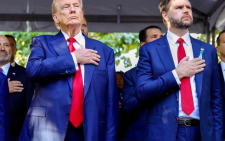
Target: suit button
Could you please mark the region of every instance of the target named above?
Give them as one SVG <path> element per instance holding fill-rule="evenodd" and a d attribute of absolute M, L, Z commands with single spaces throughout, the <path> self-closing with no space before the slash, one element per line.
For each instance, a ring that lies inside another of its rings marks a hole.
<path fill-rule="evenodd" d="M 176 117 L 175 120 L 178 121 L 178 117 Z"/>
<path fill-rule="evenodd" d="M 177 102 L 179 102 L 179 99 L 177 99 Z"/>
<path fill-rule="evenodd" d="M 72 98 L 72 94 L 70 94 L 70 98 Z"/>
<path fill-rule="evenodd" d="M 69 115 L 69 113 L 66 113 L 67 118 Z"/>

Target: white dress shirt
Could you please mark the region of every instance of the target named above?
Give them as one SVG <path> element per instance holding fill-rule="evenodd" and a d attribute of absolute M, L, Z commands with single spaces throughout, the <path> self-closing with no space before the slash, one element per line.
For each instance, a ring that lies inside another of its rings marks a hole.
<path fill-rule="evenodd" d="M 3 71 L 3 75 L 4 74 L 7 76 L 10 66 L 10 63 L 9 63 L 5 64 L 5 65 L 1 67 Z"/>
<path fill-rule="evenodd" d="M 79 49 L 82 45 L 84 49 L 85 47 L 85 40 L 84 35 L 83 37 L 81 30 L 77 35 L 73 37 L 73 38 L 77 41 L 73 43 L 73 47 L 74 45 L 75 49 Z M 76 71 L 77 70 L 79 70 L 76 58 L 74 53 L 71 53 L 72 57 L 74 61 Z M 82 75 L 83 85 L 84 83 L 84 64 L 80 64 Z M 67 45 L 69 45 L 69 41 L 68 43 L 67 39 L 70 38 L 66 33 L 62 31 L 63 36 L 64 35 L 66 42 L 67 40 Z"/>
<path fill-rule="evenodd" d="M 195 78 L 195 75 L 194 75 L 190 77 L 192 92 L 193 99 L 194 103 L 194 108 L 195 108 L 193 112 L 188 116 L 187 114 L 182 111 L 181 102 L 181 94 L 179 90 L 179 118 L 185 118 L 200 119 L 199 112 L 199 106 L 197 94 L 196 90 L 196 86 L 194 78 Z M 179 45 L 179 44 L 177 41 L 180 37 L 176 35 L 171 32 L 168 29 L 167 35 L 167 39 L 169 43 L 170 48 L 172 55 L 175 67 L 175 69 L 178 65 L 177 53 Z M 181 37 L 184 41 L 183 44 L 186 54 L 186 56 L 189 56 L 189 60 L 191 60 L 194 58 L 193 55 L 192 45 L 191 42 L 189 32 L 188 32 L 183 36 Z M 177 74 L 175 70 L 172 71 L 172 72 L 179 86 L 181 83 Z"/>
<path fill-rule="evenodd" d="M 224 79 L 225 82 L 225 62 L 222 61 L 220 62 L 223 75 Z"/>

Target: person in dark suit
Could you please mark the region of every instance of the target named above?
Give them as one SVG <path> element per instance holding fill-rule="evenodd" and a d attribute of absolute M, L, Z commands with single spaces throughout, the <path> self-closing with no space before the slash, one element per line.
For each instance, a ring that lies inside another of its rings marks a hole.
<path fill-rule="evenodd" d="M 220 32 L 218 37 L 217 38 L 217 51 L 220 55 L 219 54 L 220 60 L 221 60 L 219 64 L 218 63 L 220 77 L 221 91 L 222 96 L 223 110 L 223 138 L 225 141 L 225 107 L 224 109 L 225 105 L 225 30 L 224 30 Z"/>
<path fill-rule="evenodd" d="M 125 73 L 124 78 L 123 97 L 123 108 L 127 113 L 126 119 L 128 128 L 127 127 L 126 139 L 129 140 L 142 140 L 144 139 L 145 129 L 145 124 L 147 113 L 147 106 L 143 105 L 139 103 L 135 96 L 135 91 L 136 71 L 136 66 Z M 139 32 L 139 36 L 140 44 L 141 46 L 145 44 L 153 41 L 162 37 L 162 32 L 160 27 L 156 26 L 148 26 Z"/>
<path fill-rule="evenodd" d="M 9 92 L 9 141 L 18 141 L 18 140 L 26 115 L 28 109 L 34 92 L 34 84 L 28 79 L 25 68 L 22 68 L 24 67 L 18 65 L 14 60 L 16 52 L 16 41 L 13 36 L 9 35 L 5 35 L 9 41 L 11 46 L 11 58 L 8 58 L 7 62 L 8 62 L 5 66 L 5 76 L 6 74 L 8 78 Z"/>
<path fill-rule="evenodd" d="M 191 37 L 188 31 L 188 29 L 193 22 L 192 10 L 190 2 L 187 0 L 161 0 L 159 6 L 163 19 L 168 29 L 167 33 L 161 38 L 142 46 L 139 53 L 139 59 L 137 67 L 137 80 L 135 84 L 136 90 L 136 96 L 139 102 L 148 104 L 148 111 L 146 121 L 145 141 L 196 141 L 222 141 L 223 129 L 222 100 L 220 92 L 220 86 L 218 68 L 218 61 L 215 47 Z"/>
<path fill-rule="evenodd" d="M 8 141 L 8 136 L 9 128 L 8 123 L 9 125 L 8 114 L 8 103 L 9 105 L 8 100 L 9 102 L 8 95 L 8 86 L 7 79 L 6 75 L 3 74 L 3 65 L 7 64 L 7 59 L 5 58 L 9 58 L 10 54 L 10 50 L 11 50 L 10 44 L 7 38 L 6 37 L 1 35 L 0 38 L 0 141 Z"/>
<path fill-rule="evenodd" d="M 115 68 L 114 52 L 111 48 L 100 42 L 86 37 L 81 31 L 81 23 L 83 19 L 83 7 L 82 0 L 53 0 L 52 7 L 52 13 L 53 19 L 56 25 L 60 30 L 56 35 L 45 35 L 34 37 L 31 42 L 30 46 L 31 52 L 26 69 L 28 75 L 35 84 L 35 93 L 30 107 L 27 114 L 19 140 L 22 141 L 64 141 L 90 141 L 94 140 L 99 141 L 115 141 L 116 139 L 118 124 L 118 110 L 119 112 Z"/>

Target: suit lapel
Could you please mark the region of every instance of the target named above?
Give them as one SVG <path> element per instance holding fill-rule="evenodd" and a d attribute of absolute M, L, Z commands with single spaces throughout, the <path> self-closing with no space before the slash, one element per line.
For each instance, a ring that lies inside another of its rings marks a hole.
<path fill-rule="evenodd" d="M 52 41 L 50 41 L 53 47 L 58 55 L 58 56 L 63 55 L 70 53 L 68 48 L 67 43 L 61 31 L 59 31 L 58 34 L 57 34 L 54 36 Z M 68 77 L 67 78 L 68 82 L 71 89 L 72 90 L 73 77 L 72 75 Z"/>
<path fill-rule="evenodd" d="M 195 75 L 196 93 L 197 92 L 198 99 L 200 100 L 201 93 L 202 89 L 203 73 L 205 71 L 201 72 Z M 190 36 L 191 40 L 192 46 L 194 58 L 198 58 L 200 54 L 201 48 L 205 50 L 204 46 L 201 46 L 201 42 L 197 42 L 197 40 L 191 37 Z M 204 59 L 205 55 L 204 57 L 204 53 L 203 52 L 202 59 Z"/>
<path fill-rule="evenodd" d="M 17 75 L 16 70 L 15 72 L 15 67 L 14 67 L 10 65 L 9 70 L 7 76 L 9 79 L 10 77 L 10 81 L 15 80 Z"/>
<path fill-rule="evenodd" d="M 85 73 L 83 74 L 85 74 L 84 77 L 84 97 L 86 96 L 89 88 L 92 77 L 94 71 L 95 65 L 91 64 L 85 64 L 84 66 L 85 70 L 84 68 Z M 85 49 L 95 49 L 95 45 L 94 47 L 92 43 L 91 45 L 91 39 L 87 38 L 89 37 L 84 36 L 85 38 Z"/>
<path fill-rule="evenodd" d="M 156 48 L 157 51 L 160 57 L 161 61 L 165 68 L 167 72 L 171 71 L 175 69 L 175 67 L 172 55 L 169 44 L 167 38 L 167 34 L 165 34 L 162 38 L 158 40 L 158 45 L 160 46 Z M 177 91 L 176 95 L 178 99 L 179 96 L 179 93 Z"/>
<path fill-rule="evenodd" d="M 224 98 L 225 100 L 225 83 L 222 70 L 221 65 L 220 63 L 219 65 L 219 73 L 221 85 L 221 91 Z"/>

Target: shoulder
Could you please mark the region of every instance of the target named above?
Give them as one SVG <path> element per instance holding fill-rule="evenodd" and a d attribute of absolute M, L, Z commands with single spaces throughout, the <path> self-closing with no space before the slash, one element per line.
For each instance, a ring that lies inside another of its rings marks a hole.
<path fill-rule="evenodd" d="M 214 50 L 215 52 L 216 49 L 213 45 L 206 43 L 200 40 L 196 39 L 192 37 L 191 36 L 191 41 L 196 43 L 210 50 Z"/>
<path fill-rule="evenodd" d="M 138 67 L 133 67 L 135 68 L 132 68 L 126 72 L 124 73 L 127 74 L 131 74 L 136 72 L 136 68 Z"/>
<path fill-rule="evenodd" d="M 0 73 L 0 85 L 1 83 L 1 86 L 4 81 L 7 82 L 6 79 L 8 78 L 2 73 Z"/>

